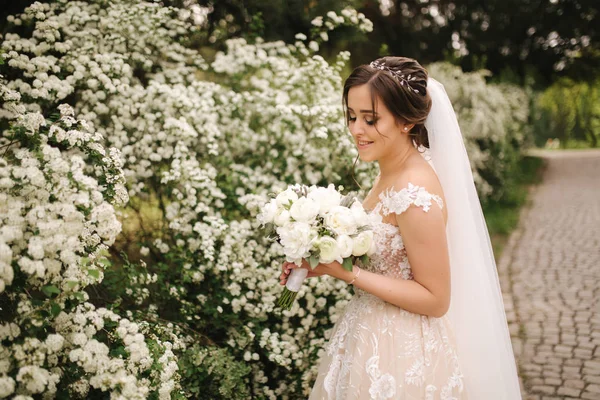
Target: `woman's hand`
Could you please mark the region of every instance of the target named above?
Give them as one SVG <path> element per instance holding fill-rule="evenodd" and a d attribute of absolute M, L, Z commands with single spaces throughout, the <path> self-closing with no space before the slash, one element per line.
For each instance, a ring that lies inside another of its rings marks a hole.
<path fill-rule="evenodd" d="M 315 277 L 325 275 L 329 275 L 347 281 L 351 278 L 351 272 L 344 270 L 341 264 L 336 261 L 327 264 L 319 263 L 314 269 L 310 267 L 310 265 L 306 259 L 303 259 L 300 267 L 293 263 L 285 261 L 282 267 L 282 273 L 280 277 L 280 285 L 286 285 L 289 274 L 293 268 L 305 268 L 309 270 L 307 277 Z"/>
<path fill-rule="evenodd" d="M 323 272 L 322 269 L 318 269 L 319 265 L 313 270 L 307 260 L 303 259 L 302 262 L 302 266 L 298 267 L 295 263 L 288 262 L 284 262 L 282 266 L 282 273 L 280 276 L 280 285 L 286 285 L 288 277 L 292 269 L 297 268 L 304 268 L 308 269 L 307 278 L 320 276 L 324 274 L 324 270 Z"/>

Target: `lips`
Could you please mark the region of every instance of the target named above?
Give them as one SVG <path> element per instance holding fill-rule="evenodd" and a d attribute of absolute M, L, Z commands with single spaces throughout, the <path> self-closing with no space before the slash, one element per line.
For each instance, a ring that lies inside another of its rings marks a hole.
<path fill-rule="evenodd" d="M 366 148 L 372 144 L 374 142 L 370 141 L 366 141 L 360 140 L 357 142 L 358 148 Z"/>

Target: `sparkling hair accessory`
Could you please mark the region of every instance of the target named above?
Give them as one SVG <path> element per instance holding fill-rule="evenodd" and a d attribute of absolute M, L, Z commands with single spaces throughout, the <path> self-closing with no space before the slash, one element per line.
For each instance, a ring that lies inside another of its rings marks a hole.
<path fill-rule="evenodd" d="M 410 85 L 410 81 L 416 80 L 416 77 L 411 75 L 405 76 L 406 75 L 401 73 L 403 72 L 400 70 L 395 71 L 390 68 L 384 64 L 376 60 L 368 64 L 373 68 L 381 70 L 388 71 L 394 78 L 400 82 L 400 84 L 406 87 L 416 93 L 420 93 L 419 90 L 415 89 Z"/>

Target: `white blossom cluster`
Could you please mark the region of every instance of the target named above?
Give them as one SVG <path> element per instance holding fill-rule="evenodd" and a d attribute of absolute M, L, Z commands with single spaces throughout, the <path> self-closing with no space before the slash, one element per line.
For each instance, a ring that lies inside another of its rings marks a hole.
<path fill-rule="evenodd" d="M 121 223 L 117 220 L 113 204 L 121 205 L 128 201 L 119 153 L 116 149 L 111 149 L 107 155 L 101 143 L 101 136 L 90 131 L 84 121 L 78 121 L 73 118 L 73 109 L 64 105 L 59 108 L 62 117 L 50 126 L 39 112 L 29 112 L 17 115 L 0 141 L 7 148 L 0 162 L 0 293 L 14 280 L 16 268 L 30 287 L 39 289 L 52 284 L 62 292 L 77 291 L 100 278 L 104 252 L 114 241 L 121 228 Z M 6 102 L 15 97 L 7 87 L 4 81 L 0 81 L 0 87 Z M 95 166 L 90 171 L 84 157 L 94 159 Z M 37 142 L 35 148 L 24 147 L 26 139 Z"/>
<path fill-rule="evenodd" d="M 319 16 L 313 19 L 311 23 L 314 27 L 319 28 L 316 31 L 322 41 L 328 41 L 329 37 L 327 31 L 331 31 L 342 25 L 349 25 L 356 26 L 361 32 L 372 32 L 373 28 L 373 23 L 362 13 L 357 12 L 356 10 L 348 7 L 348 8 L 343 9 L 339 15 L 332 11 L 328 12 L 325 17 Z M 303 40 L 306 39 L 301 37 L 297 39 Z M 313 47 L 310 44 L 309 42 L 309 47 Z"/>
<path fill-rule="evenodd" d="M 76 365 L 80 371 L 79 379 L 73 376 L 66 377 L 72 381 L 67 387 L 71 398 L 88 398 L 90 392 L 96 390 L 110 393 L 124 399 L 146 399 L 152 390 L 156 390 L 159 399 L 170 399 L 172 392 L 178 388 L 177 363 L 169 342 L 157 342 L 164 353 L 154 359 L 146 343 L 147 338 L 141 332 L 140 325 L 118 315 L 104 308 L 95 308 L 91 303 L 82 303 L 70 312 L 62 312 L 46 327 L 56 332 L 48 335 L 44 341 L 29 337 L 18 340 L 20 333 L 16 324 L 0 325 L 0 341 L 13 341 L 12 346 L 0 346 L 3 361 L 0 365 L 0 399 L 15 393 L 26 395 L 44 393 L 44 398 L 52 398 L 56 393 L 58 384 L 63 377 L 61 370 L 66 364 Z M 115 348 L 122 348 L 121 352 L 116 355 L 111 354 Z M 16 378 L 10 375 L 11 371 L 16 371 Z"/>
<path fill-rule="evenodd" d="M 0 399 L 11 395 L 30 396 L 43 393 L 44 398 L 53 398 L 63 378 L 62 368 L 68 364 L 79 366 L 80 379 L 69 385 L 68 389 L 73 398 L 86 398 L 91 389 L 120 394 L 121 398 L 145 399 L 150 391 L 156 389 L 161 399 L 170 399 L 170 393 L 177 389 L 178 380 L 176 359 L 167 343 L 159 345 L 165 350 L 155 358 L 150 354 L 145 337 L 139 330 L 138 325 L 108 310 L 85 303 L 70 311 L 73 304 L 88 297 L 83 288 L 102 279 L 106 251 L 121 230 L 114 206 L 128 201 L 120 154 L 114 147 L 106 151 L 100 135 L 91 131 L 85 121 L 75 120 L 72 107 L 64 104 L 58 106 L 60 117 L 54 122 L 48 121 L 38 112 L 28 112 L 19 103 L 22 95 L 8 88 L 4 79 L 0 76 L 0 92 L 9 127 L 1 134 L 0 143 L 4 150 L 0 163 L 0 292 L 5 292 L 4 308 L 16 310 L 11 322 L 0 324 Z M 116 331 L 105 338 L 105 319 L 118 324 Z M 109 353 L 117 342 L 122 343 L 124 357 L 115 357 Z M 155 363 L 161 366 L 153 381 L 146 377 Z M 42 335 L 36 332 L 40 329 L 49 333 Z"/>

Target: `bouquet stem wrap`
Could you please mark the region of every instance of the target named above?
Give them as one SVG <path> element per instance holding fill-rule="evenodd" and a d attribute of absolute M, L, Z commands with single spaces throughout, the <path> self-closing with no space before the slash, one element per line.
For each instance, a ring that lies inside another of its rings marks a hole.
<path fill-rule="evenodd" d="M 301 287 L 303 283 L 306 278 L 309 271 L 305 268 L 294 268 L 290 273 L 286 284 L 283 292 L 281 296 L 278 301 L 278 305 L 283 309 L 290 310 Z"/>

